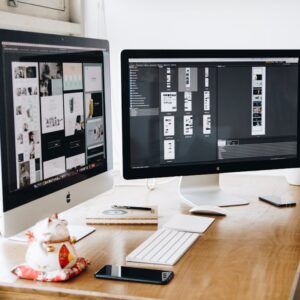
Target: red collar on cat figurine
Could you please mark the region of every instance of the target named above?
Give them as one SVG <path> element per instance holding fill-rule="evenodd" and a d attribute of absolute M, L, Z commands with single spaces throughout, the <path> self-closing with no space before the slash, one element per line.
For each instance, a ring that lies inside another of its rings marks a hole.
<path fill-rule="evenodd" d="M 72 239 L 69 235 L 67 238 L 59 240 L 54 240 L 43 242 L 46 244 L 54 244 L 58 243 L 69 242 L 73 244 L 76 243 L 76 239 L 73 237 Z"/>

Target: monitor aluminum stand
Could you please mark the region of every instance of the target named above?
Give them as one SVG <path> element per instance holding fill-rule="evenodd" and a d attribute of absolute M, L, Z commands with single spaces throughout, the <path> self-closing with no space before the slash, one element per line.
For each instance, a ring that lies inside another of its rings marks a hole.
<path fill-rule="evenodd" d="M 241 198 L 235 196 L 223 191 L 220 187 L 219 182 L 219 174 L 212 174 L 208 175 L 185 176 L 181 177 L 179 185 L 179 192 L 180 196 L 185 203 L 192 206 L 209 205 L 224 207 L 229 206 L 237 206 L 249 204 L 249 202 Z"/>

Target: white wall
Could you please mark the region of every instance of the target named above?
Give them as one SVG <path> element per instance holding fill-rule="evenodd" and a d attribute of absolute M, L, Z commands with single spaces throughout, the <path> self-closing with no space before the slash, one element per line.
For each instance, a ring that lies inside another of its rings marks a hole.
<path fill-rule="evenodd" d="M 114 155 L 115 167 L 119 168 L 121 164 L 121 101 L 120 78 L 120 53 L 123 49 L 136 48 L 194 48 L 198 49 L 243 48 L 300 48 L 300 1 L 292 0 L 209 0 L 104 0 L 107 36 L 110 41 L 111 49 L 111 61 L 114 133 Z"/>
<path fill-rule="evenodd" d="M 104 0 L 83 0 L 83 11 L 84 29 L 85 35 L 86 37 L 95 38 L 106 39 L 107 37 L 104 9 Z"/>

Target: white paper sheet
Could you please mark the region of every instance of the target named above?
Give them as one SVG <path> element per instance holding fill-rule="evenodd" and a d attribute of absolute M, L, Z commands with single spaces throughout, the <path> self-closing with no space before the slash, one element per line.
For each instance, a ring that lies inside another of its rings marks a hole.
<path fill-rule="evenodd" d="M 213 222 L 216 219 L 209 217 L 194 216 L 188 215 L 179 214 L 174 216 L 168 222 L 163 225 L 164 228 L 166 228 L 187 232 L 200 233 L 204 233 L 207 229 Z"/>

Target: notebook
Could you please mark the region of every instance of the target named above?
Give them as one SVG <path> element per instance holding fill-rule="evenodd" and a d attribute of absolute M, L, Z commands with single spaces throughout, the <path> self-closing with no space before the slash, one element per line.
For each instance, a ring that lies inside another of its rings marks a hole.
<path fill-rule="evenodd" d="M 146 210 L 126 209 L 107 207 L 103 209 L 99 210 L 94 210 L 87 213 L 86 220 L 87 224 L 158 224 L 158 219 L 157 206 L 147 206 L 152 209 L 147 211 Z"/>

